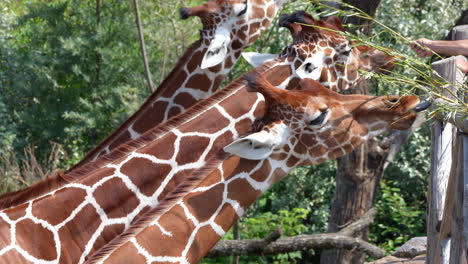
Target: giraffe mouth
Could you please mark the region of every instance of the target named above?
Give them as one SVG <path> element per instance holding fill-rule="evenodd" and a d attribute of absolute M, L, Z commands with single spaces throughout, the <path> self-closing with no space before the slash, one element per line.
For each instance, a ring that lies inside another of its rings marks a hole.
<path fill-rule="evenodd" d="M 399 118 L 390 124 L 390 128 L 400 130 L 405 130 L 410 128 L 416 119 L 417 115 L 421 112 L 427 109 L 432 105 L 432 101 L 426 101 L 428 100 L 422 101 L 422 102 L 418 100 L 414 105 L 409 107 L 409 110 L 405 112 L 403 116 Z"/>
<path fill-rule="evenodd" d="M 287 27 L 291 24 L 294 23 L 302 23 L 307 24 L 307 23 L 304 18 L 306 13 L 304 12 L 306 11 L 296 11 L 296 12 L 289 14 L 282 14 L 279 19 L 279 26 L 283 27 Z"/>
<path fill-rule="evenodd" d="M 413 109 L 413 110 L 418 113 L 423 111 L 427 109 L 432 105 L 432 101 L 424 101 L 420 103 Z"/>

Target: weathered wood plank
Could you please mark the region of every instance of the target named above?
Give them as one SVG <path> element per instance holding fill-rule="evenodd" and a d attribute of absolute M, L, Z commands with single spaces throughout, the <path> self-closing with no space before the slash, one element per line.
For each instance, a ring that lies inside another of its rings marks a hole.
<path fill-rule="evenodd" d="M 452 218 L 452 235 L 453 243 L 451 251 L 451 263 L 462 264 L 467 264 L 468 262 L 467 250 L 466 244 L 468 240 L 466 233 L 465 222 L 468 221 L 465 213 L 467 186 L 468 181 L 465 177 L 465 172 L 467 165 L 467 155 L 465 155 L 465 150 L 467 147 L 466 135 L 458 132 L 456 141 L 459 148 L 458 155 L 453 165 L 457 167 L 457 185 L 456 196 Z M 455 40 L 468 39 L 468 25 L 456 26 L 452 31 L 452 39 Z M 466 116 L 458 115 L 453 116 L 456 125 L 466 133 L 467 132 L 468 120 L 466 120 Z M 463 81 L 465 75 L 456 70 L 454 78 L 455 78 L 454 89 L 457 89 Z M 459 90 L 456 91 L 459 97 L 464 97 L 465 103 L 467 100 L 466 95 Z M 458 59 L 466 60 L 466 57 L 459 56 Z"/>
<path fill-rule="evenodd" d="M 451 166 L 450 171 L 450 175 L 448 179 L 445 201 L 444 205 L 443 212 L 442 222 L 439 230 L 438 239 L 438 243 L 441 248 L 441 258 L 440 263 L 453 263 L 449 262 L 452 249 L 451 246 L 451 237 L 453 217 L 451 216 L 454 214 L 453 210 L 455 202 L 455 194 L 457 190 L 457 166 Z M 452 149 L 452 162 L 455 161 L 456 162 L 458 157 L 459 147 L 458 142 L 454 142 Z"/>
<path fill-rule="evenodd" d="M 463 135 L 463 177 L 464 181 L 463 186 L 463 231 L 464 243 L 463 242 L 465 254 L 467 252 L 468 248 L 468 137 L 467 135 Z"/>
<path fill-rule="evenodd" d="M 449 134 L 448 128 L 452 125 L 444 125 L 444 122 L 450 122 L 463 131 L 468 132 L 468 121 L 464 116 L 443 114 L 436 117 L 442 121 L 435 121 L 432 138 L 433 153 L 429 193 L 428 236 L 428 257 L 426 263 L 433 263 L 468 264 L 467 260 L 468 216 L 468 202 L 466 194 L 468 195 L 468 176 L 465 180 L 465 171 L 467 166 L 468 158 L 464 156 L 465 148 L 468 148 L 465 144 L 465 137 L 460 132 L 456 134 L 456 128 L 452 127 Z M 458 88 L 463 80 L 464 75 L 456 68 L 456 57 L 451 57 L 432 64 L 433 69 L 437 71 L 441 77 L 445 78 L 451 85 L 441 88 L 444 95 L 453 99 L 452 93 L 462 97 L 463 95 Z M 454 28 L 452 32 L 453 40 L 468 39 L 468 24 Z M 446 169 L 451 167 L 450 175 L 447 179 Z M 448 182 L 448 186 L 435 186 L 439 183 L 443 183 Z M 451 160 L 445 158 L 451 151 Z M 454 142 L 454 146 L 446 146 L 450 142 Z M 443 213 L 441 223 L 440 221 L 441 211 Z"/>
<path fill-rule="evenodd" d="M 452 124 L 439 121 L 434 121 L 432 132 L 432 148 L 433 152 L 431 158 L 431 173 L 429 181 L 429 207 L 427 231 L 428 233 L 428 256 L 426 263 L 431 264 L 448 263 L 450 256 L 450 245 L 452 244 L 448 236 L 450 228 L 451 221 L 447 220 L 443 226 L 442 222 L 452 161 L 452 151 L 453 135 L 454 129 Z M 441 77 L 446 79 L 449 83 L 456 84 L 456 69 L 455 58 L 449 58 L 440 61 L 434 62 L 431 66 Z M 441 87 L 442 93 L 445 97 L 454 98 L 446 89 L 453 89 L 453 85 L 448 87 Z M 444 228 L 444 232 L 441 234 L 442 225 Z"/>
<path fill-rule="evenodd" d="M 468 25 L 459 25 L 461 26 L 457 26 L 452 29 L 452 40 L 457 40 L 468 39 Z"/>
<path fill-rule="evenodd" d="M 444 216 L 444 218 L 451 219 L 451 240 L 452 238 L 450 253 L 450 263 L 459 264 L 466 264 L 466 255 L 463 249 L 464 248 L 463 237 L 463 198 L 464 181 L 463 168 L 464 167 L 463 160 L 463 136 L 461 133 L 457 133 L 455 141 L 452 170 L 451 181 L 454 181 L 456 187 L 454 192 L 449 196 L 454 197 L 454 199 L 451 206 L 455 209 L 449 214 Z M 451 186 L 452 182 L 449 183 Z"/>
<path fill-rule="evenodd" d="M 429 183 L 429 211 L 427 228 L 428 236 L 428 257 L 426 262 L 429 264 L 440 264 L 442 259 L 449 259 L 448 257 L 444 257 L 443 252 L 451 252 L 447 248 L 451 243 L 446 243 L 443 251 L 442 251 L 440 242 L 447 238 L 440 236 L 440 230 L 442 223 L 446 195 L 452 160 L 452 141 L 453 127 L 450 123 L 445 125 L 439 121 L 435 121 L 432 130 L 432 157 L 431 173 Z M 445 228 L 450 230 L 450 226 Z"/>

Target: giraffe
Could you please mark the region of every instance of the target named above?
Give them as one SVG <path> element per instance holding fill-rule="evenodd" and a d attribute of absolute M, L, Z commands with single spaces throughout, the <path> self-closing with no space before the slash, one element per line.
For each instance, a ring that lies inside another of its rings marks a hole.
<path fill-rule="evenodd" d="M 299 78 L 312 78 L 320 81 L 331 89 L 338 91 L 345 90 L 353 86 L 361 79 L 357 70 L 373 71 L 386 70 L 391 70 L 394 66 L 392 57 L 380 51 L 362 45 L 352 48 L 351 43 L 343 36 L 329 30 L 304 26 L 296 23 L 304 23 L 334 30 L 344 30 L 341 21 L 335 17 L 330 17 L 326 20 L 314 20 L 312 16 L 302 11 L 289 14 L 283 14 L 278 24 L 289 29 L 293 37 L 293 41 L 291 45 L 285 48 L 281 54 L 266 58 L 262 56 L 263 62 L 279 60 L 275 63 L 269 65 L 283 72 L 284 68 L 291 68 L 275 79 L 282 81 L 274 84 L 286 89 L 287 84 L 292 80 L 292 85 Z M 57 173 L 30 187 L 19 191 L 0 196 L 0 209 L 5 209 L 11 206 L 15 206 L 63 186 L 76 179 L 66 174 Z M 150 106 L 151 97 L 131 119 L 137 115 Z M 330 84 L 331 76 L 340 76 L 341 81 Z M 67 172 L 86 165 L 80 163 Z M 155 114 L 156 108 L 150 107 L 151 111 L 145 112 Z M 255 60 L 255 64 L 261 64 L 260 60 Z M 116 131 L 109 139 L 118 134 Z M 142 117 L 142 121 L 148 119 Z M 251 62 L 253 58 L 248 58 Z"/>
<path fill-rule="evenodd" d="M 181 18 L 186 19 L 193 16 L 199 16 L 204 28 L 200 31 L 200 39 L 191 45 L 176 65 L 172 71 L 140 108 L 107 138 L 85 156 L 82 160 L 66 172 L 70 172 L 81 167 L 103 155 L 125 142 L 137 138 L 147 130 L 182 112 L 199 100 L 207 97 L 220 88 L 221 83 L 239 58 L 243 49 L 251 45 L 271 24 L 277 12 L 287 0 L 218 0 L 208 2 L 199 6 L 180 9 Z M 33 193 L 21 191 L 0 196 L 0 209 L 13 205 L 21 203 L 67 184 L 71 179 L 65 177 L 63 173 L 49 175 L 46 182 L 40 182 Z"/>
<path fill-rule="evenodd" d="M 315 20 L 312 15 L 304 11 L 298 11 L 289 15 L 284 13 L 280 18 L 280 25 L 289 29 L 293 37 L 293 48 L 300 52 L 308 53 L 311 45 L 305 45 L 302 49 L 297 47 L 304 43 L 312 42 L 317 44 L 314 48 L 315 54 L 323 54 L 323 57 L 308 57 L 302 65 L 303 67 L 298 69 L 298 75 L 303 78 L 311 78 L 315 80 L 320 80 L 321 84 L 334 91 L 342 91 L 354 86 L 361 78 L 357 70 L 368 71 L 368 72 L 377 71 L 381 73 L 388 73 L 395 68 L 394 58 L 383 52 L 364 45 L 356 45 L 356 43 L 351 41 L 331 41 L 324 36 L 331 38 L 335 37 L 340 32 L 346 32 L 339 18 L 334 16 L 330 16 L 325 20 Z M 254 52 L 244 52 L 242 56 L 254 67 L 279 56 L 272 54 L 261 54 Z M 314 70 L 317 64 L 322 66 L 322 71 L 316 71 L 315 77 L 307 73 Z M 315 28 L 297 25 L 297 23 L 314 26 Z M 291 53 L 286 48 L 282 53 Z M 334 33 L 330 32 L 331 29 Z"/>
<path fill-rule="evenodd" d="M 263 96 L 248 94 L 243 80 L 238 80 L 206 100 L 199 102 L 187 111 L 152 129 L 139 138 L 119 147 L 90 164 L 69 173 L 65 176 L 77 179 L 44 195 L 0 212 L 0 260 L 11 262 L 20 261 L 36 263 L 83 263 L 88 256 L 130 227 L 131 223 L 163 200 L 165 196 L 186 180 L 198 168 L 202 167 L 210 160 L 227 144 L 240 135 L 249 132 L 254 121 L 261 113 L 263 108 Z M 315 77 L 317 71 L 323 71 L 323 67 L 317 66 L 309 73 L 298 73 L 309 57 L 317 56 L 310 47 L 308 52 L 299 52 L 291 46 L 284 55 L 259 67 L 265 74 L 267 79 L 281 88 L 290 87 L 289 83 L 297 83 L 301 75 L 308 74 Z M 297 50 L 305 50 L 305 42 L 297 43 Z M 346 41 L 343 37 L 338 36 L 328 41 Z M 309 43 L 312 47 L 317 44 Z"/>
<path fill-rule="evenodd" d="M 293 168 L 298 166 L 319 164 L 329 159 L 335 159 L 350 152 L 369 138 L 379 135 L 389 129 L 408 129 L 416 118 L 416 113 L 428 107 L 426 103 L 421 104 L 418 96 L 392 96 L 344 95 L 331 91 L 313 79 L 302 79 L 294 90 L 283 90 L 272 86 L 262 75 L 247 75 L 250 91 L 260 93 L 265 97 L 266 107 L 262 116 L 254 123 L 252 131 L 245 134 L 241 134 L 221 150 L 219 155 L 192 177 L 191 182 L 181 186 L 168 195 L 166 199 L 139 219 L 130 229 L 102 248 L 85 263 L 89 264 L 104 263 L 171 263 L 198 263 L 253 202 L 272 185 L 280 180 Z"/>
<path fill-rule="evenodd" d="M 286 0 L 213 0 L 201 5 L 190 8 L 180 8 L 181 19 L 187 19 L 193 16 L 197 16 L 202 20 L 203 28 L 200 32 L 200 39 L 190 46 L 169 75 L 136 113 L 131 117 L 109 137 L 86 155 L 84 159 L 70 169 L 75 169 L 104 154 L 126 141 L 137 138 L 143 133 L 154 126 L 184 111 L 198 100 L 206 98 L 214 92 L 219 89 L 222 81 L 240 57 L 242 51 L 253 43 L 271 24 L 277 12 L 284 4 Z"/>

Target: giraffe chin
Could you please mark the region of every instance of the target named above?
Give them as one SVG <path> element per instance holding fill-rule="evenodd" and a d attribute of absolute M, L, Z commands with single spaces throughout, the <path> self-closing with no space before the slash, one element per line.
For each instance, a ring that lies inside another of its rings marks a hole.
<path fill-rule="evenodd" d="M 399 119 L 390 124 L 390 128 L 392 129 L 401 130 L 406 130 L 410 128 L 416 119 L 417 115 L 415 112 L 411 111 L 411 112 L 407 114 Z"/>

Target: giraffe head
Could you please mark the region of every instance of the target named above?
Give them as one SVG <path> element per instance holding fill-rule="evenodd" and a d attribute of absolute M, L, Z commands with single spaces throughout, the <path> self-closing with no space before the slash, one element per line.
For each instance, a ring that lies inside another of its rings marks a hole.
<path fill-rule="evenodd" d="M 201 65 L 202 69 L 213 67 L 228 59 L 229 53 L 239 53 L 255 41 L 260 35 L 271 23 L 278 9 L 284 4 L 285 0 L 213 0 L 195 7 L 187 8 L 180 8 L 181 18 L 186 19 L 192 16 L 199 16 L 202 22 L 204 28 L 199 32 L 205 41 L 204 43 L 207 47 Z"/>
<path fill-rule="evenodd" d="M 377 97 L 365 95 L 343 95 L 330 90 L 314 80 L 308 79 L 301 80 L 299 86 L 292 90 L 285 90 L 274 87 L 259 74 L 254 74 L 247 77 L 250 89 L 262 94 L 265 98 L 267 108 L 266 113 L 262 119 L 258 120 L 252 133 L 236 140 L 223 149 L 227 152 L 248 159 L 258 160 L 274 156 L 295 160 L 290 167 L 308 164 L 316 164 L 329 159 L 335 159 L 350 152 L 370 137 L 379 135 L 390 129 L 409 129 L 416 117 L 416 113 L 428 107 L 426 103 L 421 104 L 418 96 L 381 96 Z"/>
<path fill-rule="evenodd" d="M 394 57 L 376 49 L 362 45 L 356 46 L 343 35 L 344 29 L 340 19 L 336 17 L 330 17 L 325 20 L 316 20 L 309 14 L 303 11 L 299 11 L 291 14 L 283 14 L 280 18 L 280 26 L 288 28 L 293 36 L 293 43 L 284 50 L 279 56 L 287 56 L 289 61 L 293 62 L 292 75 L 301 79 L 310 78 L 319 81 L 325 86 L 335 91 L 340 91 L 348 89 L 356 84 L 360 79 L 359 70 L 370 71 L 382 71 L 387 72 L 393 69 L 396 65 L 392 63 Z M 253 53 L 245 53 L 244 56 L 252 65 L 257 66 L 261 63 L 278 56 Z"/>

